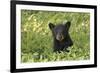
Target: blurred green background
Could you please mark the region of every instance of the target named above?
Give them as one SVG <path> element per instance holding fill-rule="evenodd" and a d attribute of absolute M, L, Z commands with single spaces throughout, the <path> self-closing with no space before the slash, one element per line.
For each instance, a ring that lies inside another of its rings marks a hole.
<path fill-rule="evenodd" d="M 85 13 L 81 12 L 82 13 L 74 12 L 64 12 L 48 11 L 43 11 L 27 10 L 21 10 L 21 62 L 39 62 L 57 61 L 76 60 L 86 60 L 90 59 L 90 15 L 89 13 Z M 53 40 L 52 33 L 49 28 L 48 25 L 49 22 L 56 24 L 59 23 L 63 23 L 65 21 L 71 21 L 71 26 L 69 32 L 74 44 L 73 46 L 68 48 L 69 50 L 69 52 L 64 51 L 60 53 L 57 53 L 53 52 L 53 47 L 52 49 L 53 44 Z"/>

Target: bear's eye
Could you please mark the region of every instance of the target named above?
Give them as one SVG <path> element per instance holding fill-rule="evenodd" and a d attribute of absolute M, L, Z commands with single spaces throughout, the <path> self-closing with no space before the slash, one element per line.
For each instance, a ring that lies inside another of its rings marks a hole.
<path fill-rule="evenodd" d="M 65 32 L 62 30 L 54 30 L 54 34 L 56 35 L 59 34 L 63 34 Z"/>

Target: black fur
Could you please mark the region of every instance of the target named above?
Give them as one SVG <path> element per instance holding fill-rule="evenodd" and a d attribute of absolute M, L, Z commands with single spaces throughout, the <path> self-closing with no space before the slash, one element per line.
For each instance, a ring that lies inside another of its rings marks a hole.
<path fill-rule="evenodd" d="M 72 40 L 71 39 L 69 34 L 69 30 L 71 23 L 72 22 L 65 22 L 67 23 L 55 25 L 51 23 L 49 23 L 49 28 L 51 29 L 53 36 L 54 42 L 53 46 L 54 45 L 53 49 L 54 47 L 54 51 L 58 51 L 59 52 L 64 50 L 70 46 L 74 45 L 73 44 Z"/>

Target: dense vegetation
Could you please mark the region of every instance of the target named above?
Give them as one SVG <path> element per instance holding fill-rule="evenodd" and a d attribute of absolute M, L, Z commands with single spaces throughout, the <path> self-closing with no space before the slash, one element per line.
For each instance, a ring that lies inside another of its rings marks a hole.
<path fill-rule="evenodd" d="M 86 60 L 90 58 L 90 14 L 88 13 L 69 12 L 62 12 L 46 11 L 42 11 L 26 10 L 21 10 L 21 61 L 24 62 L 43 62 L 54 61 L 71 60 Z M 74 44 L 73 46 L 68 48 L 69 50 L 69 52 L 63 51 L 65 52 L 57 53 L 53 52 L 53 48 L 52 47 L 53 43 L 52 34 L 48 26 L 48 23 L 51 22 L 55 24 L 64 22 L 65 21 L 71 21 L 71 26 L 69 32 Z"/>

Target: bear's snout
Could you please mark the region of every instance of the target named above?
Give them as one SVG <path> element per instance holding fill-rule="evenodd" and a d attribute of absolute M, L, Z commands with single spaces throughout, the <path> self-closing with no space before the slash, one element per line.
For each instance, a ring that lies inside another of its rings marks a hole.
<path fill-rule="evenodd" d="M 58 41 L 62 41 L 64 38 L 63 34 L 59 33 L 60 34 L 57 34 L 56 38 Z"/>

